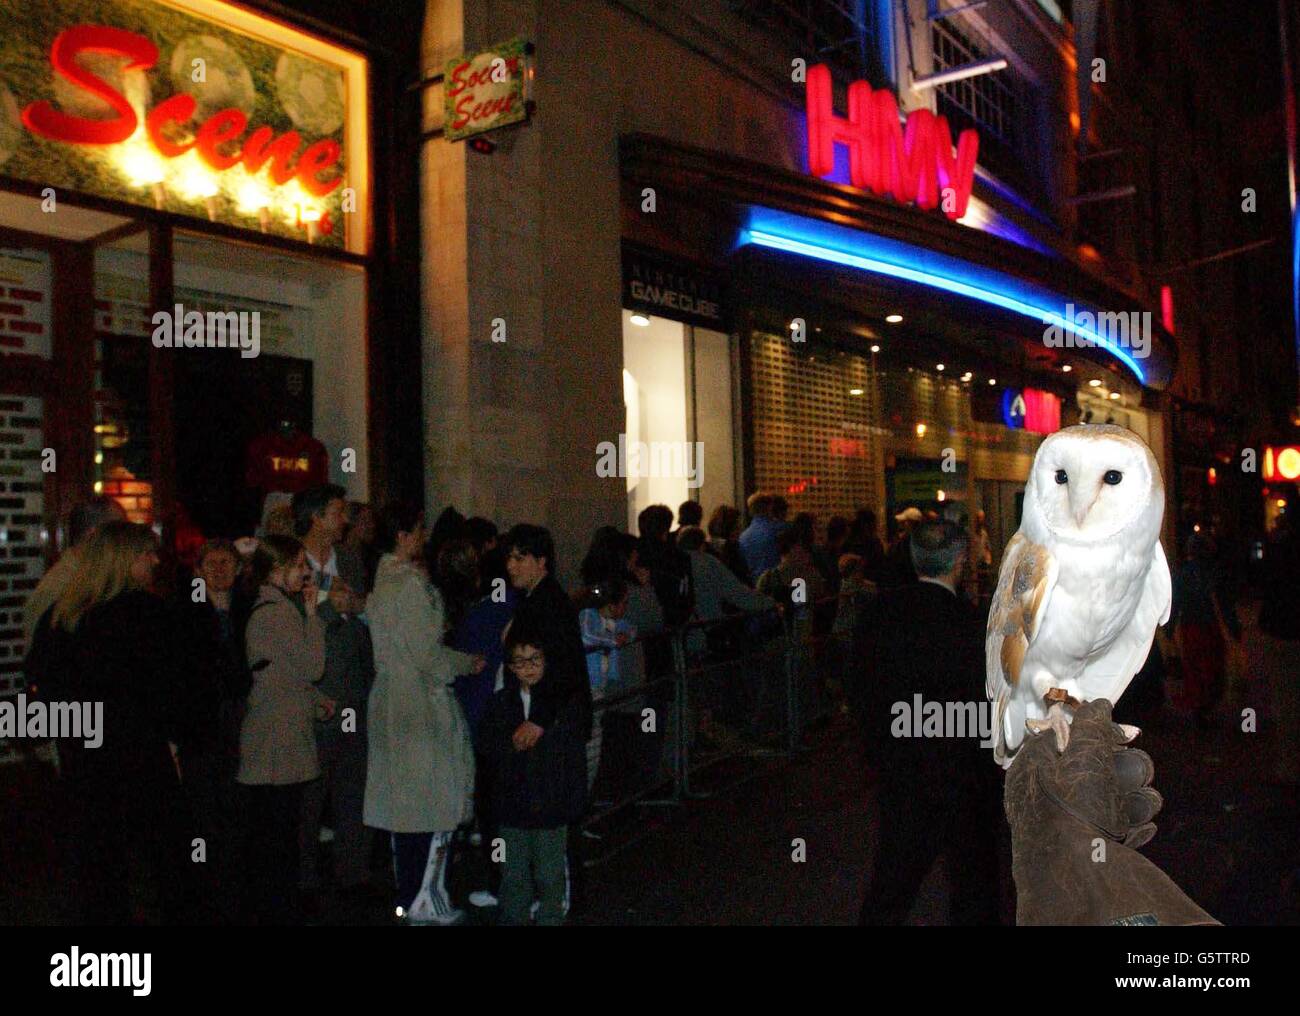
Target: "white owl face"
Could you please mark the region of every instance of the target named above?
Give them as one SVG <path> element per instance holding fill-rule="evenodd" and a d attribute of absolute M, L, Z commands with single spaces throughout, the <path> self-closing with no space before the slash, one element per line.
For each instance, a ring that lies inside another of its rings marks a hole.
<path fill-rule="evenodd" d="M 1106 425 L 1084 425 L 1066 428 L 1046 438 L 1036 454 L 1026 496 L 1054 536 L 1075 542 L 1092 543 L 1112 537 L 1138 520 L 1148 508 L 1156 507 L 1157 519 L 1163 510 L 1163 487 L 1153 455 L 1141 439 L 1123 428 Z"/>

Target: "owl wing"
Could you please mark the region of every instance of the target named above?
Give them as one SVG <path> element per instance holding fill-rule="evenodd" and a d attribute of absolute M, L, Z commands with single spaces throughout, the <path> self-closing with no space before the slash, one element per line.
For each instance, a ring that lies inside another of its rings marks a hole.
<path fill-rule="evenodd" d="M 986 635 L 986 695 L 994 705 L 995 760 L 1006 766 L 1009 746 L 1013 751 L 1023 737 L 1025 713 L 1023 704 L 1015 709 L 1014 702 L 1020 689 L 1021 669 L 1027 650 L 1037 636 L 1057 581 L 1058 563 L 1046 548 L 1017 533 L 1008 544 L 1001 563 L 998 584 L 991 603 Z"/>
<path fill-rule="evenodd" d="M 1157 539 L 1144 580 L 1143 592 L 1129 624 L 1121 631 L 1104 655 L 1089 666 L 1082 691 L 1088 700 L 1105 697 L 1115 705 L 1133 678 L 1146 662 L 1158 626 L 1168 623 L 1172 605 L 1172 586 L 1169 568 L 1162 546 Z"/>

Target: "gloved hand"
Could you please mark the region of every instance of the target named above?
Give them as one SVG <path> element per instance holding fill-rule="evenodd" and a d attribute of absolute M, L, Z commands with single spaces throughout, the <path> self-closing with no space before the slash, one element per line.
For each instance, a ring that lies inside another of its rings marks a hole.
<path fill-rule="evenodd" d="M 1126 747 L 1126 733 L 1111 719 L 1112 705 L 1105 699 L 1084 703 L 1074 711 L 1068 747 L 1059 754 L 1052 731 L 1027 736 L 1006 775 L 1004 805 L 1012 833 L 1013 873 L 1017 894 L 1017 925 L 1218 924 L 1155 865 L 1136 851 L 1156 834 L 1152 820 L 1164 802 L 1150 785 L 1155 766 L 1146 752 Z"/>

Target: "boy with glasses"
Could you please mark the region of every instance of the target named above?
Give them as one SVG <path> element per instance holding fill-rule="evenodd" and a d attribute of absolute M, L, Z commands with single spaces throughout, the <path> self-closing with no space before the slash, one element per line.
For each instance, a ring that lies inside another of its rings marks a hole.
<path fill-rule="evenodd" d="M 534 897 L 538 900 L 537 923 L 542 926 L 563 924 L 568 881 L 566 858 L 567 827 L 583 814 L 587 787 L 584 726 L 587 719 L 583 698 L 570 682 L 560 682 L 550 676 L 542 632 L 515 619 L 504 645 L 508 675 L 503 688 L 494 695 L 485 718 L 482 739 L 483 752 L 493 760 L 495 802 L 504 849 L 499 920 L 501 924 L 526 925 Z"/>

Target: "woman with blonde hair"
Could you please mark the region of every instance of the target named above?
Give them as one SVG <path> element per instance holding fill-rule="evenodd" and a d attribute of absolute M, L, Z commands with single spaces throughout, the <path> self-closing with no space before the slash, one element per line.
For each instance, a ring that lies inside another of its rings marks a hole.
<path fill-rule="evenodd" d="M 34 694 L 49 703 L 80 703 L 81 737 L 59 737 L 60 782 L 67 796 L 58 812 L 66 824 L 60 831 L 75 886 L 69 896 L 82 923 L 111 924 L 170 922 L 182 916 L 185 899 L 181 889 L 191 849 L 174 750 L 205 717 L 179 663 L 171 614 L 150 588 L 159 559 L 156 538 L 147 527 L 122 521 L 104 522 L 85 543 L 70 582 L 40 620 L 24 670 Z"/>
<path fill-rule="evenodd" d="M 249 805 L 249 834 L 246 867 L 255 881 L 249 903 L 260 923 L 287 923 L 292 916 L 292 895 L 298 880 L 298 833 L 304 787 L 321 776 L 313 722 L 332 717 L 335 703 L 314 687 L 323 677 L 325 661 L 324 625 L 317 615 L 318 594 L 302 543 L 289 536 L 267 536 L 261 540 L 256 554 L 264 559 L 265 578 L 249 616 L 245 637 L 247 658 L 253 677 L 240 734 L 240 762 L 236 781 L 246 786 Z"/>

